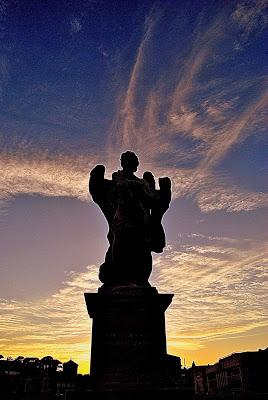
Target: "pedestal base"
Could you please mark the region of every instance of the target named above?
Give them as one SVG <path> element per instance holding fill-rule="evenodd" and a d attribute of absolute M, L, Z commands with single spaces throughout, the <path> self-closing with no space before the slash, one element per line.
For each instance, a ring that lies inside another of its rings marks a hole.
<path fill-rule="evenodd" d="M 89 315 L 93 320 L 91 355 L 91 374 L 95 389 L 101 391 L 117 390 L 129 392 L 135 391 L 140 388 L 144 391 L 161 389 L 170 386 L 168 372 L 165 327 L 165 319 L 164 314 L 172 299 L 173 294 L 158 294 L 157 290 L 151 287 L 143 288 L 135 288 L 123 287 L 110 290 L 102 290 L 97 293 L 86 293 L 85 298 Z"/>

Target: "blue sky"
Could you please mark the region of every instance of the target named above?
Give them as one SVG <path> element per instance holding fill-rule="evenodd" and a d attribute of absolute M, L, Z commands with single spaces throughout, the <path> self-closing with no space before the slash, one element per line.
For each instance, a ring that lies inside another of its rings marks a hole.
<path fill-rule="evenodd" d="M 184 356 L 188 363 L 214 362 L 218 357 L 233 351 L 253 350 L 267 345 L 267 207 L 267 110 L 268 96 L 267 83 L 268 5 L 266 0 L 228 2 L 218 1 L 115 1 L 34 1 L 0 0 L 0 166 L 0 240 L 1 252 L 0 351 L 6 355 L 21 353 L 45 355 L 49 353 L 63 359 L 75 354 L 83 372 L 87 370 L 90 325 L 83 302 L 83 291 L 98 288 L 97 269 L 105 254 L 107 225 L 97 206 L 92 203 L 87 191 L 88 172 L 96 163 L 107 165 L 107 176 L 119 167 L 119 154 L 127 149 L 136 151 L 140 159 L 139 176 L 147 168 L 157 176 L 171 176 L 173 186 L 173 201 L 164 221 L 169 245 L 162 256 L 156 256 L 151 281 L 160 290 L 176 294 L 167 316 L 170 353 Z M 47 325 L 54 331 L 54 337 L 47 332 Z M 22 325 L 28 328 L 20 331 Z"/>

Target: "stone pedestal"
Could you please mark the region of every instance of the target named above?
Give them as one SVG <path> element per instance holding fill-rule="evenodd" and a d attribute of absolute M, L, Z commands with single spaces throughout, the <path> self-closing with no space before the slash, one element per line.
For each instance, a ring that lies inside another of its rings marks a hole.
<path fill-rule="evenodd" d="M 139 387 L 143 390 L 161 388 L 169 386 L 167 368 L 167 359 L 165 325 L 165 311 L 172 301 L 173 294 L 159 294 L 155 288 L 133 288 L 124 287 L 111 290 L 101 290 L 97 293 L 84 293 L 89 316 L 93 319 L 90 373 L 96 390 L 118 390 L 136 391 Z"/>

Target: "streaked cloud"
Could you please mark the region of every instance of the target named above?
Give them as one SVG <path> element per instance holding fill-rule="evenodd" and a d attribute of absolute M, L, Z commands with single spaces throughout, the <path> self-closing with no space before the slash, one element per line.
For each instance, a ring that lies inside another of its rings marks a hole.
<path fill-rule="evenodd" d="M 18 148 L 13 151 L 0 151 L 0 166 L 1 170 L 0 185 L 0 197 L 2 201 L 7 200 L 14 196 L 21 194 L 32 194 L 36 193 L 45 196 L 64 196 L 77 198 L 84 201 L 88 199 L 87 187 L 88 185 L 88 172 L 96 162 L 92 157 L 87 158 L 78 156 L 74 157 L 62 154 L 51 156 L 47 153 L 41 153 L 35 152 L 31 154 L 25 149 Z"/>
<path fill-rule="evenodd" d="M 89 172 L 95 164 L 106 162 L 101 156 L 78 157 L 62 154 L 52 157 L 45 153 L 36 153 L 31 155 L 19 150 L 11 153 L 5 152 L 0 152 L 0 165 L 2 173 L 0 179 L 0 190 L 1 208 L 5 207 L 5 202 L 20 194 L 39 194 L 43 196 L 53 197 L 64 196 L 79 199 L 83 201 L 89 201 L 90 197 L 88 193 L 88 180 Z M 204 212 L 209 212 L 217 210 L 225 210 L 230 212 L 255 210 L 254 209 L 268 206 L 268 194 L 262 193 L 248 192 L 237 187 L 225 184 L 220 177 L 205 175 L 201 176 L 191 170 L 168 168 L 160 168 L 148 162 L 142 167 L 154 170 L 156 176 L 170 176 L 173 183 L 173 198 L 189 196 L 195 198 L 198 206 Z M 108 160 L 107 177 L 109 177 L 112 170 L 118 166 L 118 160 L 115 158 Z"/>
<path fill-rule="evenodd" d="M 254 121 L 256 114 L 266 109 L 268 105 L 268 89 L 266 89 L 259 97 L 256 101 L 252 102 L 240 116 L 235 115 L 230 122 L 227 123 L 223 130 L 218 131 L 219 135 L 215 138 L 214 142 L 199 165 L 199 169 L 201 169 L 202 173 L 206 170 L 210 168 L 221 160 L 233 145 L 237 145 L 240 141 L 244 140 L 246 136 L 252 133 L 248 128 L 250 127 L 250 123 Z"/>
<path fill-rule="evenodd" d="M 15 300 L 8 301 L 3 299 L 0 300 L 0 309 L 1 319 L 0 328 L 2 341 L 0 343 L 1 350 L 6 354 L 23 354 L 33 355 L 41 357 L 50 353 L 57 356 L 62 361 L 68 360 L 71 357 L 76 360 L 84 371 L 88 369 L 89 357 L 89 348 L 90 328 L 89 319 L 84 302 L 83 291 L 95 291 L 99 285 L 97 281 L 97 269 L 93 266 L 88 266 L 83 273 L 78 274 L 74 272 L 70 274 L 67 280 L 63 284 L 61 290 L 49 298 L 32 302 L 19 302 Z"/>
<path fill-rule="evenodd" d="M 223 42 L 229 40 L 226 27 L 234 17 L 232 13 L 228 18 L 224 15 L 220 15 L 206 28 L 199 28 L 195 34 L 190 52 L 181 63 L 177 75 L 177 83 L 175 87 L 169 84 L 169 76 L 165 76 L 165 81 L 156 82 L 146 96 L 145 107 L 141 110 L 139 102 L 139 91 L 145 91 L 141 83 L 158 27 L 159 17 L 152 16 L 147 22 L 144 36 L 138 49 L 136 59 L 129 79 L 129 83 L 118 109 L 113 129 L 116 140 L 112 140 L 113 146 L 108 149 L 113 153 L 121 149 L 132 148 L 140 154 L 142 161 L 152 168 L 172 177 L 176 196 L 187 195 L 196 196 L 196 200 L 201 210 L 206 212 L 222 209 L 233 211 L 250 210 L 267 205 L 267 194 L 251 192 L 233 185 L 215 172 L 215 168 L 228 154 L 233 147 L 239 147 L 248 137 L 264 130 L 267 119 L 268 94 L 267 89 L 267 76 L 253 77 L 235 81 L 225 76 L 215 79 L 213 75 L 204 82 L 200 82 L 200 77 L 208 68 L 212 69 L 219 63 L 214 60 Z M 173 164 L 186 165 L 182 168 L 178 167 L 170 168 Z M 174 80 L 174 73 L 170 73 L 170 78 Z"/>
<path fill-rule="evenodd" d="M 168 344 L 178 355 L 187 350 L 196 351 L 204 347 L 209 347 L 210 340 L 219 340 L 228 336 L 250 335 L 253 329 L 268 326 L 267 293 L 268 278 L 267 269 L 268 260 L 267 243 L 247 240 L 246 246 L 241 245 L 241 241 L 233 238 L 192 234 L 184 238 L 184 243 L 168 247 L 165 254 L 155 258 L 152 282 L 160 292 L 174 293 L 174 299 L 167 313 Z M 1 332 L 0 351 L 5 354 L 33 354 L 41 356 L 51 352 L 64 361 L 73 355 L 84 371 L 88 368 L 90 325 L 83 297 L 84 291 L 95 292 L 100 284 L 97 278 L 98 271 L 95 266 L 88 266 L 81 273 L 71 272 L 59 291 L 49 298 L 31 302 L 8 301 L 4 299 L 0 300 L 1 316 L 0 328 Z M 36 350 L 38 344 L 38 355 Z"/>
<path fill-rule="evenodd" d="M 200 23 L 189 39 L 192 43 L 187 52 L 180 56 L 180 62 L 173 56 L 176 69 L 169 65 L 165 65 L 166 73 L 164 78 L 153 81 L 149 87 L 144 88 L 144 80 L 148 73 L 147 65 L 153 51 L 162 16 L 159 11 L 153 10 L 145 21 L 143 32 L 126 88 L 119 87 L 117 111 L 107 139 L 107 145 L 99 149 L 99 155 L 89 155 L 88 159 L 81 156 L 61 154 L 55 156 L 37 151 L 29 145 L 22 149 L 20 144 L 14 145 L 11 151 L 2 150 L 0 154 L 1 169 L 4 173 L 0 179 L 1 197 L 2 201 L 20 193 L 37 193 L 47 196 L 68 196 L 84 200 L 88 198 L 87 191 L 88 172 L 95 163 L 106 163 L 108 173 L 118 166 L 118 156 L 122 150 L 133 149 L 139 154 L 141 167 L 155 171 L 156 176 L 167 175 L 172 178 L 174 197 L 192 196 L 202 211 L 225 210 L 235 212 L 243 210 L 253 210 L 267 205 L 267 194 L 260 192 L 253 192 L 234 184 L 215 171 L 218 165 L 228 154 L 232 148 L 241 146 L 247 138 L 260 132 L 265 135 L 264 127 L 267 121 L 267 105 L 268 99 L 267 76 L 254 76 L 236 79 L 220 75 L 215 76 L 215 69 L 225 60 L 220 51 L 221 45 L 230 39 L 226 30 L 227 25 L 235 21 L 240 24 L 250 24 L 252 13 L 258 21 L 264 13 L 265 1 L 256 1 L 254 6 L 237 5 L 230 15 L 220 14 L 204 26 Z M 72 21 L 74 30 L 80 29 L 80 20 L 75 17 Z M 248 32 L 253 31 L 253 26 L 249 25 Z M 143 104 L 141 104 L 141 93 L 143 93 Z M 182 40 L 178 33 L 177 42 Z M 206 79 L 200 79 L 205 73 Z M 174 28 L 173 36 L 178 31 Z"/>
<path fill-rule="evenodd" d="M 257 30 L 259 31 L 264 30 L 268 23 L 268 18 L 267 14 L 268 8 L 268 0 L 254 0 L 250 2 L 243 1 L 237 4 L 237 5 L 231 16 L 234 22 L 238 24 L 242 31 L 241 34 L 241 44 L 237 42 L 236 43 L 237 48 L 235 49 L 241 50 L 241 46 L 246 43 L 251 33 Z"/>
<path fill-rule="evenodd" d="M 178 340 L 189 340 L 192 346 L 194 341 L 198 346 L 205 345 L 205 341 L 220 339 L 227 335 L 238 335 L 248 332 L 254 328 L 268 326 L 267 293 L 268 277 L 267 268 L 268 262 L 267 243 L 247 241 L 247 247 L 241 248 L 242 241 L 229 238 L 202 237 L 203 244 L 193 245 L 193 241 L 201 238 L 197 235 L 191 238 L 191 245 L 184 244 L 177 248 L 169 248 L 163 256 L 156 259 L 154 270 L 154 281 L 161 290 L 175 293 L 174 300 L 168 314 L 168 322 L 169 336 L 174 337 Z"/>
<path fill-rule="evenodd" d="M 111 133 L 111 138 L 108 139 L 109 151 L 113 151 L 114 147 L 117 151 L 126 148 L 139 148 L 139 141 L 143 141 L 143 138 L 139 135 L 137 135 L 137 127 L 139 122 L 139 118 L 136 101 L 137 101 L 137 93 L 140 79 L 141 79 L 144 66 L 144 61 L 146 54 L 147 48 L 150 43 L 154 29 L 158 19 L 155 13 L 152 12 L 145 21 L 143 35 L 140 44 L 138 48 L 136 58 L 131 73 L 126 91 L 122 96 L 122 97 L 114 123 L 114 129 Z"/>
<path fill-rule="evenodd" d="M 268 207 L 268 194 L 260 192 L 259 193 L 244 191 L 234 186 L 223 186 L 217 185 L 213 186 L 213 184 L 209 187 L 209 186 L 202 190 L 202 188 L 197 195 L 197 203 L 200 209 L 204 212 L 209 212 L 219 210 L 224 210 L 228 212 L 250 211 L 259 208 Z"/>

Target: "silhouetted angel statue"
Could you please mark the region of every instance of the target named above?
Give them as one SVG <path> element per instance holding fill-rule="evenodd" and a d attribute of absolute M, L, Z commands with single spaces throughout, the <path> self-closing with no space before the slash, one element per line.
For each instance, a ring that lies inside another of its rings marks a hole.
<path fill-rule="evenodd" d="M 90 174 L 89 190 L 94 202 L 98 204 L 106 218 L 109 226 L 108 238 L 109 246 L 104 262 L 100 267 L 99 278 L 107 287 L 124 286 L 150 286 L 148 281 L 152 268 L 152 259 L 151 252 L 161 253 L 165 246 L 165 233 L 161 222 L 164 214 L 169 207 L 171 199 L 171 181 L 167 177 L 159 179 L 159 190 L 156 190 L 154 177 L 151 172 L 145 172 L 142 179 L 135 176 L 139 162 L 135 153 L 128 151 L 121 155 L 121 162 L 122 170 L 112 173 L 112 180 L 104 179 L 105 168 L 102 164 L 94 167 Z"/>

